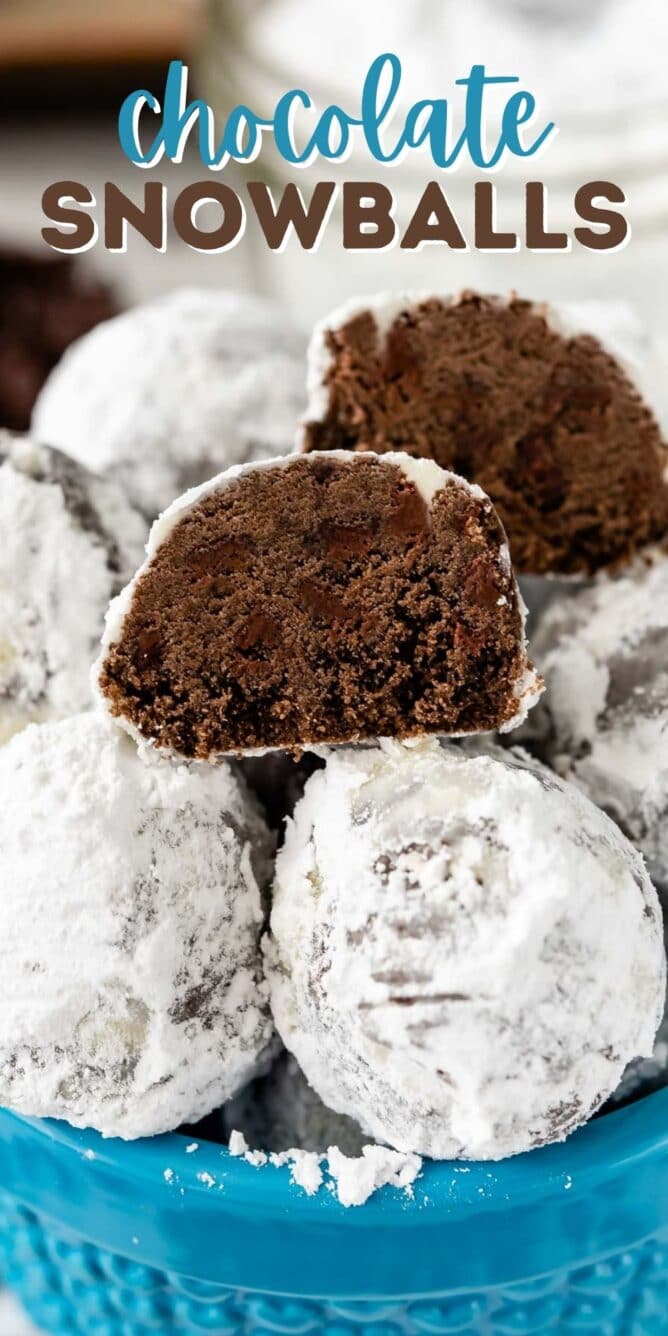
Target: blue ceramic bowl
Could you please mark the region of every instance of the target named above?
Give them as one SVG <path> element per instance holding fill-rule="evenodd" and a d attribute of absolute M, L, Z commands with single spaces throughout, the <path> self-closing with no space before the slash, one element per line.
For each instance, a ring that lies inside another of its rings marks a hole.
<path fill-rule="evenodd" d="M 325 1190 L 312 1199 L 290 1183 L 289 1170 L 256 1169 L 207 1141 L 188 1154 L 188 1140 L 177 1134 L 135 1143 L 106 1140 L 59 1123 L 28 1120 L 0 1111 L 0 1273 L 17 1292 L 36 1323 L 47 1331 L 95 1336 L 153 1336 L 157 1333 L 320 1332 L 333 1336 L 406 1336 L 411 1333 L 594 1333 L 598 1336 L 654 1336 L 668 1330 L 668 1089 L 588 1125 L 565 1143 L 494 1165 L 426 1163 L 413 1200 L 388 1188 L 360 1208 L 344 1208 Z"/>

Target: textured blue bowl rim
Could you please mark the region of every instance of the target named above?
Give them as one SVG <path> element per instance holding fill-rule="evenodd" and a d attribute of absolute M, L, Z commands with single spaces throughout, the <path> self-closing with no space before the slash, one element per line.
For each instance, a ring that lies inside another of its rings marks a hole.
<path fill-rule="evenodd" d="M 32 1119 L 0 1110 L 0 1124 L 16 1138 L 29 1128 L 49 1139 L 60 1156 L 68 1153 L 105 1166 L 136 1186 L 143 1181 L 153 1190 L 161 1182 L 167 1190 L 182 1190 L 210 1198 L 213 1187 L 224 1188 L 226 1203 L 254 1204 L 259 1212 L 268 1206 L 316 1216 L 322 1212 L 343 1214 L 353 1223 L 373 1226 L 382 1218 L 383 1224 L 406 1225 L 413 1204 L 428 1208 L 431 1220 L 440 1215 L 451 1221 L 459 1214 L 494 1212 L 568 1191 L 577 1196 L 663 1150 L 668 1150 L 668 1087 L 623 1108 L 592 1120 L 563 1142 L 497 1162 L 447 1161 L 424 1160 L 412 1201 L 405 1193 L 388 1187 L 376 1192 L 361 1209 L 343 1208 L 331 1192 L 321 1190 L 311 1197 L 291 1182 L 289 1167 L 258 1169 L 240 1157 L 233 1157 L 226 1147 L 206 1140 L 197 1141 L 197 1151 L 186 1151 L 197 1139 L 177 1132 L 135 1141 L 105 1138 L 93 1131 L 76 1129 L 61 1121 Z"/>
<path fill-rule="evenodd" d="M 289 1168 L 254 1167 L 219 1145 L 203 1140 L 188 1154 L 189 1138 L 179 1133 L 130 1143 L 69 1127 L 66 1123 L 22 1118 L 0 1109 L 0 1182 L 12 1221 L 11 1202 L 35 1211 L 41 1223 L 77 1255 L 90 1245 L 102 1249 L 101 1268 L 145 1267 L 179 1287 L 184 1276 L 201 1286 L 302 1299 L 415 1300 L 474 1293 L 566 1273 L 623 1255 L 645 1240 L 668 1240 L 668 1089 L 588 1124 L 563 1143 L 495 1163 L 425 1161 L 412 1198 L 387 1186 L 358 1209 L 344 1207 L 324 1188 L 311 1198 L 290 1180 Z M 19 1235 L 27 1217 L 19 1215 Z"/>

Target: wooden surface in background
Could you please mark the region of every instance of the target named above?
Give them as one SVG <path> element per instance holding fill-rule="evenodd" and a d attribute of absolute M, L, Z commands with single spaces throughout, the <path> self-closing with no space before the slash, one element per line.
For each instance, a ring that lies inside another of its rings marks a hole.
<path fill-rule="evenodd" d="M 187 51 L 195 33 L 199 7 L 195 0 L 115 0 L 111 3 L 99 3 L 95 0 L 0 0 L 0 70 L 11 71 L 102 66 L 159 61 Z"/>

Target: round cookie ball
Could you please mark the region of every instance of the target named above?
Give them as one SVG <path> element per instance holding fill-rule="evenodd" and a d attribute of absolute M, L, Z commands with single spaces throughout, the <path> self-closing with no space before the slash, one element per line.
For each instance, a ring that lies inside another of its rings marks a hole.
<path fill-rule="evenodd" d="M 22 1114 L 63 1118 L 76 1125 L 127 1138 L 156 1134 L 201 1117 L 235 1094 L 252 1076 L 273 1035 L 258 945 L 262 922 L 259 882 L 268 874 L 271 838 L 252 798 L 231 769 L 150 764 L 127 737 L 96 713 L 27 729 L 0 752 L 0 958 L 0 1103 Z"/>
<path fill-rule="evenodd" d="M 0 745 L 30 721 L 61 718 L 88 708 L 91 700 L 90 667 L 102 634 L 106 608 L 141 561 L 147 522 L 133 509 L 115 483 L 98 477 L 61 452 L 37 444 L 29 438 L 0 433 Z"/>
<path fill-rule="evenodd" d="M 629 1059 L 650 1053 L 664 1004 L 665 970 L 660 906 L 639 856 L 612 822 L 580 794 L 522 755 L 494 750 L 480 756 L 434 742 L 408 748 L 395 743 L 380 748 L 332 753 L 325 769 L 310 778 L 277 860 L 268 962 L 274 1018 L 281 1037 L 326 1105 L 355 1119 L 367 1133 L 399 1150 L 440 1158 L 497 1159 L 562 1139 L 590 1116 L 614 1089 Z"/>
<path fill-rule="evenodd" d="M 268 1073 L 255 1080 L 223 1108 L 221 1115 L 225 1139 L 228 1140 L 233 1131 L 240 1131 L 251 1149 L 279 1153 L 294 1149 L 325 1154 L 330 1146 L 336 1146 L 345 1156 L 358 1157 L 368 1140 L 353 1120 L 326 1107 L 307 1081 L 293 1056 L 284 1052 L 278 1056 Z"/>
<path fill-rule="evenodd" d="M 546 681 L 546 693 L 522 739 L 552 767 L 583 790 L 591 800 L 608 812 L 645 856 L 653 881 L 668 891 L 668 559 L 659 556 L 650 565 L 639 565 L 623 578 L 599 581 L 591 588 L 554 604 L 545 615 L 531 644 Z"/>
<path fill-rule="evenodd" d="M 43 438 L 66 449 L 91 468 L 120 480 L 133 502 L 151 519 L 168 506 L 176 496 L 229 466 L 285 453 L 291 449 L 305 400 L 305 341 L 276 306 L 255 297 L 227 291 L 183 289 L 131 310 L 102 325 L 70 349 L 39 395 L 32 420 L 35 431 Z"/>

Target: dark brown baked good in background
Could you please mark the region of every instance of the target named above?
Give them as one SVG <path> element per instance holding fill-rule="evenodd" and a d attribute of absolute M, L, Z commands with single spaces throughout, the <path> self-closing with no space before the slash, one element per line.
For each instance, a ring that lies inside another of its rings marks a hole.
<path fill-rule="evenodd" d="M 115 314 L 118 309 L 110 288 L 85 274 L 76 258 L 59 255 L 44 248 L 43 252 L 22 250 L 0 243 L 0 426 L 19 431 L 27 430 L 36 396 L 51 370 L 71 343 L 99 323 Z"/>

